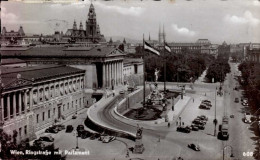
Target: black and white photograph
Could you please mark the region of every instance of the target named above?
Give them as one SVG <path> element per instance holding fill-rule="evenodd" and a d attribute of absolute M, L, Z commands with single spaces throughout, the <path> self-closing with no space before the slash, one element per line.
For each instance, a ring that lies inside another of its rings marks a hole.
<path fill-rule="evenodd" d="M 0 160 L 260 160 L 260 0 L 11 0 L 5 1 L 1 0 L 0 5 L 0 130 Z"/>

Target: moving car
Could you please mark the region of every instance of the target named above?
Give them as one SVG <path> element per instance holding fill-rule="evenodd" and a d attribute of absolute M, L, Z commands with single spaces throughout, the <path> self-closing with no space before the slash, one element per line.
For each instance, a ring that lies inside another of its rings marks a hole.
<path fill-rule="evenodd" d="M 190 130 L 188 126 L 184 127 L 181 126 L 177 127 L 177 131 L 186 133 L 190 133 Z"/>
<path fill-rule="evenodd" d="M 196 151 L 200 151 L 200 149 L 199 145 L 196 145 L 192 143 L 193 144 L 188 144 L 188 147 Z"/>
<path fill-rule="evenodd" d="M 251 123 L 251 117 L 250 113 L 245 113 L 244 116 L 244 122 L 247 123 Z"/>
<path fill-rule="evenodd" d="M 244 106 L 248 106 L 248 102 L 247 101 L 243 101 L 242 104 Z"/>
<path fill-rule="evenodd" d="M 78 125 L 77 127 L 78 137 L 81 137 L 81 134 L 84 130 L 85 132 L 84 126 L 82 125 Z"/>
<path fill-rule="evenodd" d="M 104 143 L 108 143 L 115 140 L 117 138 L 114 136 L 105 136 L 102 141 Z"/>
<path fill-rule="evenodd" d="M 64 132 L 69 133 L 71 133 L 73 130 L 74 129 L 72 125 L 67 125 L 66 131 Z"/>
<path fill-rule="evenodd" d="M 119 94 L 124 94 L 125 92 L 126 91 L 123 90 L 119 91 Z"/>
<path fill-rule="evenodd" d="M 237 98 L 236 97 L 234 102 L 239 103 L 239 99 Z"/>
<path fill-rule="evenodd" d="M 76 119 L 77 117 L 78 116 L 74 114 L 72 117 L 72 119 Z"/>

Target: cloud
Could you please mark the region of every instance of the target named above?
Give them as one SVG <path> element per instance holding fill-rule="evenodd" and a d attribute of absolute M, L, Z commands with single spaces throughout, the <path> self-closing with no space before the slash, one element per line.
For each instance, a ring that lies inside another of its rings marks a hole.
<path fill-rule="evenodd" d="M 254 0 L 253 3 L 254 6 L 260 6 L 260 1 L 256 0 Z"/>
<path fill-rule="evenodd" d="M 189 36 L 194 36 L 195 34 L 195 32 L 188 29 L 189 28 L 182 27 L 180 28 L 175 24 L 170 25 L 172 26 L 173 30 L 182 35 Z"/>
<path fill-rule="evenodd" d="M 18 16 L 16 16 L 16 15 L 12 13 L 8 13 L 6 9 L 7 8 L 2 7 L 1 10 L 2 11 L 1 16 L 2 22 L 7 23 L 13 23 L 17 21 L 18 20 Z"/>
<path fill-rule="evenodd" d="M 235 15 L 231 16 L 232 15 L 227 15 L 225 18 L 225 20 L 231 23 L 240 24 L 247 24 L 255 26 L 259 24 L 260 20 L 259 22 L 259 19 L 255 18 L 250 11 L 245 11 L 243 16 L 241 17 Z"/>
<path fill-rule="evenodd" d="M 132 7 L 134 6 L 129 7 L 113 6 L 109 6 L 99 2 L 96 2 L 94 5 L 99 7 L 105 10 L 109 10 L 117 12 L 124 15 L 134 16 L 138 16 L 142 14 L 143 13 L 145 9 L 141 7 Z"/>

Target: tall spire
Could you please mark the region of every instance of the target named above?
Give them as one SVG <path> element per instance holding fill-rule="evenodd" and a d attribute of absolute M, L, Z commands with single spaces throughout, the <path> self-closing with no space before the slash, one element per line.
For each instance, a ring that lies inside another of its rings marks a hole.
<path fill-rule="evenodd" d="M 160 23 L 159 26 L 159 30 L 158 39 L 160 45 L 161 43 L 161 32 Z"/>
<path fill-rule="evenodd" d="M 151 40 L 150 37 L 150 31 L 149 34 L 149 42 Z"/>
<path fill-rule="evenodd" d="M 74 18 L 73 30 L 77 30 L 77 27 L 75 19 Z"/>
<path fill-rule="evenodd" d="M 164 23 L 163 25 L 163 40 L 165 43 L 165 34 L 164 27 Z"/>

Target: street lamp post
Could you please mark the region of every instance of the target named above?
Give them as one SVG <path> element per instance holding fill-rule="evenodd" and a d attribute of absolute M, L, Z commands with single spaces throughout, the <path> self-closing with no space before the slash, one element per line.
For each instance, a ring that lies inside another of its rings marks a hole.
<path fill-rule="evenodd" d="M 233 149 L 232 146 L 228 145 L 226 145 L 225 147 L 224 145 L 223 152 L 223 160 L 225 160 L 225 149 L 226 147 L 230 147 L 231 149 L 231 153 L 230 157 L 234 157 L 233 153 Z"/>

